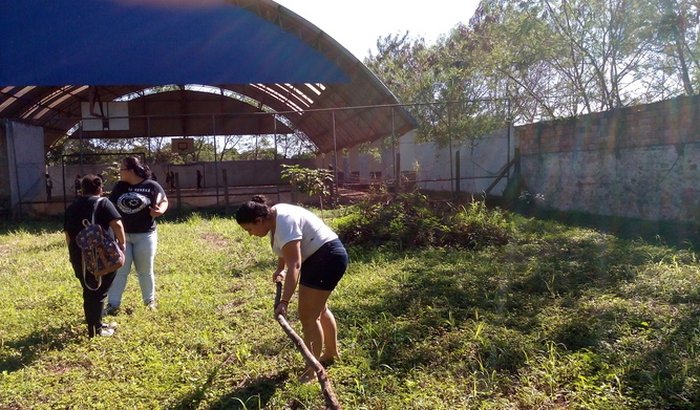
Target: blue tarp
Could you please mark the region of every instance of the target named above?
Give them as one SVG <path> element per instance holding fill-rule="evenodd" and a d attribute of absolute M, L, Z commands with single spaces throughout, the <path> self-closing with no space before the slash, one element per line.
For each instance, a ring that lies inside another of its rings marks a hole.
<path fill-rule="evenodd" d="M 74 85 L 246 84 L 251 83 L 345 83 L 351 80 L 338 66 L 293 34 L 251 12 L 222 0 L 164 0 L 156 1 L 120 0 L 0 0 L 0 86 L 45 85 L 49 86 Z"/>

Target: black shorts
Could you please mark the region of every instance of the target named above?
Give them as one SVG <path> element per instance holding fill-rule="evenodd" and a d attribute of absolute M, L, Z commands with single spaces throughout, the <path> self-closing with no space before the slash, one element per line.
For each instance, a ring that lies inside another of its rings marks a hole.
<path fill-rule="evenodd" d="M 348 265 L 348 255 L 343 245 L 339 239 L 335 239 L 322 245 L 319 249 L 310 256 L 302 263 L 300 273 L 300 284 L 310 288 L 328 291 L 332 291 L 344 274 Z"/>

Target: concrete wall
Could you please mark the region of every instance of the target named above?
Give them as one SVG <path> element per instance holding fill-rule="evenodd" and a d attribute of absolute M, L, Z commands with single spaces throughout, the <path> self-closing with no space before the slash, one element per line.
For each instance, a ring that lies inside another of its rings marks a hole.
<path fill-rule="evenodd" d="M 550 209 L 651 220 L 700 223 L 700 96 L 679 98 L 652 104 L 632 107 L 565 120 L 517 126 L 510 134 L 505 129 L 469 143 L 453 147 L 453 153 L 459 151 L 461 166 L 461 191 L 479 194 L 491 183 L 498 172 L 514 154 L 516 146 L 520 154 L 520 170 L 525 189 L 544 198 L 540 205 Z M 23 202 L 45 200 L 43 137 L 41 130 L 27 125 L 5 121 L 0 128 L 0 213 L 21 195 Z M 152 168 L 164 186 L 166 170 L 171 169 L 179 174 L 181 188 L 196 187 L 196 168 L 203 170 L 205 188 L 223 184 L 222 170 L 227 169 L 230 186 L 252 186 L 279 183 L 279 167 L 274 161 L 235 161 L 231 162 L 181 165 L 157 165 Z M 415 143 L 413 133 L 399 139 L 400 168 L 402 172 L 415 172 L 420 188 L 447 191 L 454 189 L 450 180 L 450 167 L 455 161 L 450 161 L 449 149 L 431 144 Z M 338 158 L 338 167 L 346 176 L 357 171 L 363 181 L 368 181 L 373 173 L 381 173 L 384 180 L 393 179 L 394 151 L 380 148 L 378 157 L 363 153 L 354 147 Z M 70 200 L 72 196 L 72 181 L 76 174 L 105 172 L 111 165 L 81 166 L 66 166 L 65 175 Z M 54 183 L 54 196 L 61 196 L 63 177 L 61 166 L 48 169 Z M 331 154 L 312 160 L 301 162 L 304 167 L 325 167 L 336 162 Z M 503 192 L 507 181 L 503 180 L 492 192 L 497 195 Z"/>
<path fill-rule="evenodd" d="M 460 192 L 479 195 L 483 193 L 494 180 L 500 170 L 514 157 L 514 145 L 507 128 L 496 131 L 485 137 L 457 144 L 452 147 L 452 162 L 449 147 L 441 147 L 433 143 L 416 143 L 414 131 L 410 133 L 400 139 L 400 159 L 402 172 L 415 172 L 419 188 L 437 191 L 450 191 L 456 188 L 450 177 L 460 178 Z M 492 189 L 492 194 L 499 195 L 503 193 L 507 184 L 507 180 L 503 179 Z M 456 175 L 456 161 L 457 153 L 459 153 L 460 169 L 460 175 Z M 449 167 L 453 167 L 452 174 Z"/>
<path fill-rule="evenodd" d="M 20 201 L 33 201 L 42 200 L 45 195 L 45 179 L 44 134 L 42 128 L 5 120 L 3 124 L 3 130 L 0 136 L 0 182 L 0 209 L 4 212 L 8 211 L 14 215 L 18 215 L 25 211 L 18 206 Z"/>
<path fill-rule="evenodd" d="M 101 175 L 106 178 L 105 185 L 109 188 L 115 183 L 118 177 L 115 171 L 116 167 L 111 164 L 71 164 L 63 167 L 60 165 L 48 166 L 47 171 L 51 178 L 53 183 L 53 188 L 52 193 L 54 198 L 59 198 L 63 197 L 64 191 L 64 177 L 65 179 L 65 189 L 66 197 L 70 200 L 74 199 L 74 181 L 77 175 L 83 176 L 89 174 Z"/>
<path fill-rule="evenodd" d="M 700 96 L 677 98 L 657 103 L 589 115 L 567 120 L 526 125 L 515 128 L 521 157 L 521 172 L 527 191 L 544 196 L 543 206 L 550 209 L 585 212 L 599 215 L 638 218 L 653 221 L 700 222 Z"/>
<path fill-rule="evenodd" d="M 384 148 L 382 142 L 375 142 L 370 144 L 364 150 L 356 146 L 339 153 L 337 162 L 338 164 L 338 171 L 343 173 L 343 181 L 366 183 L 378 178 L 384 180 L 393 179 L 394 173 L 394 164 L 393 155 L 390 149 Z M 329 164 L 335 166 L 335 159 L 333 153 L 323 154 L 316 162 L 317 167 L 321 167 L 328 168 Z"/>
<path fill-rule="evenodd" d="M 161 185 L 166 186 L 166 172 L 171 171 L 178 174 L 178 178 L 181 188 L 196 188 L 196 169 L 201 170 L 203 177 L 202 184 L 203 188 L 212 188 L 218 186 L 223 187 L 223 170 L 227 170 L 228 186 L 237 186 L 266 185 L 280 183 L 279 165 L 297 163 L 306 167 L 315 167 L 315 160 L 311 159 L 304 160 L 283 160 L 278 163 L 272 160 L 244 161 L 227 161 L 216 163 L 210 162 L 172 165 L 168 164 L 159 164 L 149 165 Z M 109 190 L 118 177 L 112 164 L 93 164 L 88 165 L 70 164 L 63 167 L 59 165 L 48 167 L 48 171 L 54 181 L 54 195 L 61 196 L 63 191 L 63 175 L 65 174 L 66 191 L 70 199 L 73 194 L 73 182 L 76 175 L 99 174 L 106 176 L 106 186 Z"/>
<path fill-rule="evenodd" d="M 312 158 L 304 160 L 281 160 L 277 162 L 273 160 L 255 160 L 196 163 L 181 165 L 170 165 L 160 164 L 154 165 L 152 169 L 156 174 L 160 183 L 165 186 L 166 171 L 170 170 L 177 174 L 181 188 L 196 188 L 196 172 L 198 168 L 203 175 L 202 188 L 212 188 L 217 186 L 224 187 L 223 176 L 224 169 L 227 175 L 228 186 L 247 186 L 284 184 L 280 177 L 281 164 L 299 164 L 305 167 L 315 167 L 315 162 Z"/>

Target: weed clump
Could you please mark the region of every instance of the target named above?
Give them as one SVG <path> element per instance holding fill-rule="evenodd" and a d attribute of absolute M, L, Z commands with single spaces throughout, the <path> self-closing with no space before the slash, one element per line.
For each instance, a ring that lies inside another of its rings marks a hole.
<path fill-rule="evenodd" d="M 443 201 L 431 201 L 426 195 L 418 193 L 410 193 L 387 196 L 376 196 L 356 205 L 355 210 L 337 220 L 337 231 L 343 242 L 349 245 L 370 246 L 387 246 L 402 249 L 435 246 L 444 246 L 467 249 L 479 249 L 489 246 L 507 244 L 512 235 L 512 226 L 505 214 L 498 209 L 489 209 L 483 201 L 473 201 L 465 205 L 457 205 Z"/>

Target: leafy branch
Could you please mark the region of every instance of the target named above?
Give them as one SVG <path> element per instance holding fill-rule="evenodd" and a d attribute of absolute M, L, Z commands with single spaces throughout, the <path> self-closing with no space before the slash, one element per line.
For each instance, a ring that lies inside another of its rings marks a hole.
<path fill-rule="evenodd" d="M 290 165 L 282 164 L 281 179 L 289 181 L 292 186 L 300 192 L 313 196 L 318 196 L 320 204 L 321 210 L 323 210 L 323 198 L 331 195 L 331 189 L 334 179 L 333 173 L 329 170 L 325 169 L 315 169 L 305 168 L 295 164 Z"/>

